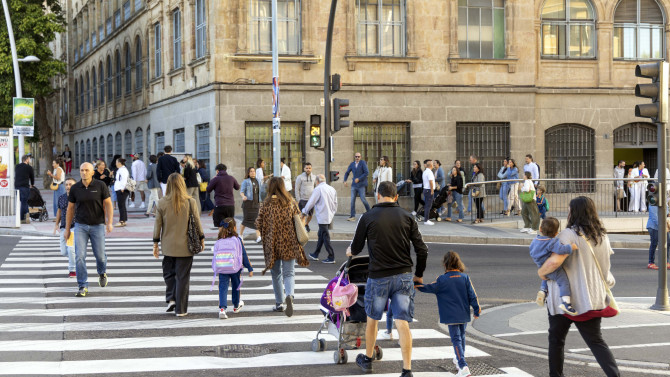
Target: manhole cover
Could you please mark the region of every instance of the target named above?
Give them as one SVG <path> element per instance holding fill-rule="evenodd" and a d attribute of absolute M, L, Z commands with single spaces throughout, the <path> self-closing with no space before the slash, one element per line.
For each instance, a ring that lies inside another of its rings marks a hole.
<path fill-rule="evenodd" d="M 203 353 L 210 354 L 215 353 L 217 357 L 228 358 L 247 358 L 261 356 L 266 355 L 272 351 L 268 348 L 259 346 L 251 345 L 225 345 L 203 351 Z"/>
<path fill-rule="evenodd" d="M 476 376 L 499 375 L 504 375 L 505 373 L 497 368 L 494 367 L 486 363 L 482 362 L 467 362 L 472 376 Z M 452 368 L 457 372 L 457 367 Z"/>

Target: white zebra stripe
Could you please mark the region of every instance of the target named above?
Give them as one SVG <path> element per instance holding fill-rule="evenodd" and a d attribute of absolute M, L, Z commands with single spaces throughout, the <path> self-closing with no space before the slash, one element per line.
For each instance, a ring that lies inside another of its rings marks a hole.
<path fill-rule="evenodd" d="M 72 286 L 66 287 L 28 287 L 20 286 L 18 287 L 0 287 L 0 293 L 39 293 L 43 294 L 60 293 L 75 293 L 76 289 Z M 127 285 L 125 286 L 108 286 L 104 288 L 100 288 L 100 291 L 108 292 L 123 293 L 139 291 L 148 292 L 165 292 L 165 285 Z M 295 284 L 294 288 L 296 292 L 303 290 L 325 290 L 325 283 L 306 283 L 304 284 Z M 262 290 L 269 291 L 273 290 L 272 285 L 250 286 L 254 282 L 245 281 L 242 289 L 243 292 L 250 291 L 260 291 Z M 196 284 L 192 283 L 190 286 L 190 292 L 199 291 L 209 291 L 211 284 L 207 283 L 201 284 Z M 216 290 L 218 286 L 218 280 L 214 288 Z M 77 280 L 71 279 L 74 283 Z"/>
<path fill-rule="evenodd" d="M 46 278 L 42 279 L 34 278 L 0 278 L 0 284 L 32 285 L 39 284 L 37 285 L 60 283 L 67 283 L 76 284 L 76 280 L 66 277 L 62 278 Z M 147 276 L 143 277 L 127 276 L 111 276 L 110 274 L 109 279 L 111 285 L 115 282 L 122 283 L 137 283 L 141 282 L 152 283 L 164 283 L 163 278 L 158 276 Z M 306 269 L 296 269 L 295 281 L 329 281 L 326 278 L 312 273 Z M 191 282 L 211 282 L 212 276 L 196 276 L 190 278 Z M 271 274 L 261 275 L 255 276 L 252 279 L 260 281 L 271 281 Z M 94 284 L 91 279 L 97 278 L 93 268 L 92 273 L 89 273 L 90 281 Z"/>

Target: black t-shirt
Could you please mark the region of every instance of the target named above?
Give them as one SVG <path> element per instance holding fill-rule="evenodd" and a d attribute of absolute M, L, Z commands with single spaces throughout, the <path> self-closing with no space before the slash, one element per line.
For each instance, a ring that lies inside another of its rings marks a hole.
<path fill-rule="evenodd" d="M 103 202 L 106 198 L 110 198 L 109 188 L 101 180 L 92 179 L 87 188 L 81 180 L 72 186 L 68 197 L 68 201 L 75 204 L 75 217 L 74 222 L 89 225 L 99 225 L 105 223 L 105 217 L 104 213 Z"/>

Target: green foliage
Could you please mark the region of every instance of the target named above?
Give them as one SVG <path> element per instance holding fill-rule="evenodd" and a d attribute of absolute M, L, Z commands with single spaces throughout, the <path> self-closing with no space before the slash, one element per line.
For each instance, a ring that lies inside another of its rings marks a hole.
<path fill-rule="evenodd" d="M 53 54 L 48 44 L 56 39 L 56 34 L 65 32 L 65 20 L 62 9 L 58 0 L 7 0 L 10 10 L 10 15 L 16 42 L 17 54 L 19 58 L 31 55 L 37 56 L 42 62 L 36 63 L 19 63 L 19 67 L 21 78 L 23 97 L 29 98 L 46 97 L 54 91 L 50 79 L 66 72 L 66 64 L 54 58 Z M 0 17 L 0 124 L 7 126 L 11 125 L 12 99 L 16 94 L 14 75 L 11 52 L 4 12 Z"/>

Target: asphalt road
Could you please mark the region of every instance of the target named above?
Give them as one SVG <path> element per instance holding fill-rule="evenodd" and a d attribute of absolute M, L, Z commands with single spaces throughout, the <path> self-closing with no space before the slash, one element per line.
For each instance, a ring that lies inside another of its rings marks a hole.
<path fill-rule="evenodd" d="M 220 352 L 220 348 L 207 346 L 189 346 L 132 348 L 137 346 L 128 341 L 127 348 L 109 349 L 107 343 L 116 338 L 138 338 L 153 337 L 164 339 L 174 336 L 202 336 L 218 333 L 242 336 L 235 343 L 244 343 L 244 337 L 267 336 L 276 331 L 289 332 L 317 331 L 319 323 L 301 324 L 263 325 L 263 319 L 269 322 L 277 318 L 276 314 L 265 312 L 239 314 L 250 320 L 260 318 L 261 322 L 248 326 L 184 328 L 173 329 L 161 328 L 146 330 L 119 328 L 46 332 L 0 330 L 0 342 L 15 341 L 14 345 L 30 348 L 29 342 L 37 340 L 96 341 L 92 350 L 34 351 L 14 351 L 10 348 L 0 349 L 0 366 L 8 362 L 53 361 L 83 361 L 103 358 L 112 359 L 164 357 L 172 358 L 210 356 Z M 527 247 L 430 244 L 425 280 L 430 281 L 443 272 L 440 264 L 445 251 L 454 250 L 461 254 L 485 310 L 496 305 L 533 300 L 540 283 Z M 156 280 L 137 288 L 137 283 L 120 281 L 130 275 L 133 269 L 117 262 L 110 256 L 110 268 L 127 268 L 129 273 L 110 273 L 110 287 L 128 287 L 128 292 L 120 293 L 94 287 L 88 301 L 69 302 L 75 290 L 72 281 L 56 282 L 47 286 L 64 290 L 72 288 L 72 292 L 47 293 L 52 302 L 45 304 L 6 304 L 5 300 L 20 300 L 28 296 L 34 296 L 36 301 L 45 295 L 33 293 L 3 293 L 0 297 L 0 310 L 14 308 L 34 310 L 81 310 L 94 308 L 90 315 L 54 316 L 0 314 L 0 326 L 10 324 L 69 324 L 76 327 L 87 322 L 99 323 L 104 326 L 126 322 L 154 321 L 172 325 L 174 317 L 166 318 L 159 307 L 155 314 L 121 314 L 112 316 L 110 312 L 129 305 L 118 302 L 111 303 L 103 300 L 123 300 L 152 295 L 160 295 L 160 274 L 150 275 Z M 656 291 L 656 274 L 646 270 L 646 250 L 615 250 L 612 270 L 617 279 L 617 296 L 653 296 Z M 474 370 L 483 371 L 478 375 L 489 375 L 486 370 L 515 367 L 533 376 L 547 376 L 546 359 L 517 352 L 471 338 L 468 345 L 491 356 L 473 357 L 469 361 Z M 243 374 L 251 376 L 283 376 L 289 373 L 296 376 L 315 376 L 355 375 L 359 373 L 351 356 L 348 365 L 323 364 L 317 371 L 308 362 L 304 365 L 263 367 L 247 365 Z M 418 322 L 412 325 L 412 329 L 444 331 L 439 328 L 435 296 L 418 293 L 415 300 Z M 334 242 L 337 264 L 329 266 L 315 261 L 308 267 L 312 275 L 320 275 L 325 279 L 305 282 L 315 285 L 323 284 L 332 277 L 344 258 L 347 242 Z M 392 360 L 397 348 L 396 342 L 382 341 L 386 356 L 382 363 L 375 363 L 375 373 L 399 373 L 400 363 Z M 267 349 L 257 349 L 258 353 L 269 352 L 289 356 L 309 349 L 304 342 L 278 341 Z M 449 361 L 427 357 L 412 364 L 415 371 L 435 372 L 454 371 Z M 423 349 L 451 348 L 447 338 L 428 338 L 415 341 L 416 353 Z M 6 258 L 20 239 L 13 237 L 0 237 L 0 265 L 7 270 Z M 212 314 L 197 310 L 211 307 L 211 303 L 191 302 L 188 320 L 199 321 L 209 320 Z M 603 374 L 596 368 L 566 364 L 565 376 L 598 376 Z M 209 376 L 213 372 L 204 367 L 187 372 L 145 372 L 132 374 L 142 376 L 195 375 Z M 252 293 L 272 293 L 259 290 L 270 283 L 248 280 L 243 288 L 242 298 Z M 129 304 L 139 311 L 150 310 L 156 303 L 141 302 Z M 240 370 L 216 370 L 216 375 L 239 376 Z M 209 281 L 196 292 L 192 283 L 192 300 L 196 294 L 208 293 Z M 133 248 L 140 255 L 151 253 L 149 248 L 142 246 Z M 5 279 L 0 288 L 22 287 Z M 313 303 L 319 299 L 298 300 L 298 304 Z M 644 373 L 625 372 L 625 375 L 638 376 L 649 375 Z M 8 267 L 17 272 L 16 278 L 30 277 L 18 274 L 19 268 Z M 51 251 L 37 246 L 34 253 Z M 314 242 L 305 247 L 308 252 L 313 251 Z M 269 297 L 262 305 L 270 305 L 273 300 Z M 211 272 L 194 275 L 211 277 Z M 297 312 L 305 317 L 314 312 Z M 64 271 L 45 268 L 40 271 Z M 157 290 L 150 292 L 143 291 L 151 287 Z M 333 349 L 333 342 L 329 342 L 329 351 Z M 161 270 L 157 261 L 154 269 Z M 89 272 L 94 269 L 89 261 Z M 317 293 L 323 288 L 310 290 Z M 246 304 L 258 305 L 250 300 Z M 56 250 L 52 256 L 60 256 Z"/>

